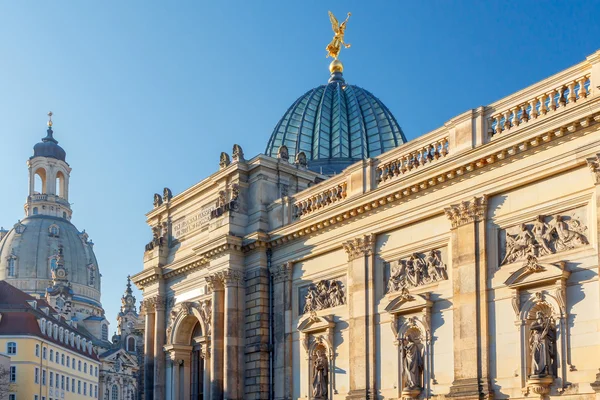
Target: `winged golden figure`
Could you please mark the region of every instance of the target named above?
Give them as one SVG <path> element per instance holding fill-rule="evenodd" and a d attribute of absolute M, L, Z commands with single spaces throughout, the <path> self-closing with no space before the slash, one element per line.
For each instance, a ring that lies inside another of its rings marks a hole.
<path fill-rule="evenodd" d="M 330 10 L 329 12 L 329 16 L 332 26 L 335 35 L 331 42 L 327 45 L 326 49 L 328 53 L 326 57 L 331 57 L 337 60 L 341 49 L 342 45 L 346 48 L 349 48 L 351 45 L 344 42 L 344 36 L 347 22 L 352 13 L 348 13 L 345 21 L 340 24 L 336 18 Z"/>

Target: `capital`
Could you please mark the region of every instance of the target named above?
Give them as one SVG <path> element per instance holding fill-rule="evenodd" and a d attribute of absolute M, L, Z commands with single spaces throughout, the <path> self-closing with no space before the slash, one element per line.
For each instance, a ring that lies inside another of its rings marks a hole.
<path fill-rule="evenodd" d="M 241 270 L 227 269 L 222 271 L 218 272 L 222 277 L 223 283 L 224 281 L 225 286 L 239 286 L 243 283 L 244 279 L 244 274 Z"/>
<path fill-rule="evenodd" d="M 282 265 L 270 267 L 270 272 L 273 278 L 273 283 L 279 283 L 289 281 L 291 280 L 293 268 L 293 262 L 287 262 Z"/>
<path fill-rule="evenodd" d="M 588 158 L 587 157 L 586 161 L 593 178 L 595 186 L 596 185 L 600 184 L 600 153 L 595 156 L 596 157 Z"/>
<path fill-rule="evenodd" d="M 374 250 L 375 239 L 375 235 L 369 234 L 343 243 L 343 246 L 348 256 L 348 261 L 351 261 L 355 259 L 373 254 Z"/>
<path fill-rule="evenodd" d="M 469 201 L 464 201 L 457 205 L 452 205 L 444 209 L 445 214 L 449 219 L 452 225 L 452 228 L 456 228 L 465 224 L 484 219 L 487 207 L 487 194 L 480 197 L 475 197 Z"/>
<path fill-rule="evenodd" d="M 205 278 L 205 279 L 211 292 L 216 291 L 223 290 L 223 284 L 224 284 L 222 276 L 221 276 L 217 273 L 214 274 L 206 277 Z"/>

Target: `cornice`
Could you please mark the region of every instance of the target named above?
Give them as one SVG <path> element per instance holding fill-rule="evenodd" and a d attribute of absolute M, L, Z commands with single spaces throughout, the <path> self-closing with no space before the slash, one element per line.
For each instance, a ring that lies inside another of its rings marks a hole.
<path fill-rule="evenodd" d="M 163 274 L 163 270 L 158 267 L 151 268 L 145 269 L 138 273 L 132 276 L 131 279 L 138 289 L 142 290 L 146 286 L 159 280 Z"/>
<path fill-rule="evenodd" d="M 571 115 L 576 114 L 572 120 L 567 122 L 564 115 L 560 115 L 553 119 L 546 119 L 547 125 L 554 121 L 564 122 L 557 126 L 548 127 L 544 129 L 528 127 L 468 151 L 463 152 L 414 173 L 404 179 L 390 179 L 387 183 L 363 196 L 352 197 L 347 202 L 340 202 L 300 220 L 271 232 L 270 247 L 276 247 L 305 236 L 311 236 L 333 225 L 347 221 L 385 205 L 401 201 L 408 201 L 439 184 L 448 184 L 453 181 L 463 179 L 467 176 L 501 161 L 505 162 L 519 158 L 532 148 L 536 148 L 540 151 L 546 150 L 551 142 L 571 136 L 582 130 L 600 123 L 600 109 L 593 114 L 589 112 L 593 102 L 597 106 L 600 98 L 589 101 L 578 107 L 573 107 Z M 526 135 L 533 131 L 538 133 Z"/>

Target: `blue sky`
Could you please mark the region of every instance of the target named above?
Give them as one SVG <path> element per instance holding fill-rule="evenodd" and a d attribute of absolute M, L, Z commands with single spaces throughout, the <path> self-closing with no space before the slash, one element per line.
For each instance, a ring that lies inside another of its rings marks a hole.
<path fill-rule="evenodd" d="M 230 152 L 234 142 L 242 145 L 247 157 L 263 152 L 274 125 L 293 101 L 304 92 L 328 81 L 328 62 L 324 48 L 333 36 L 326 11 L 331 10 L 341 18 L 349 11 L 353 12 L 345 35 L 352 48 L 341 53 L 347 82 L 369 89 L 389 107 L 409 139 L 417 138 L 463 112 L 496 100 L 578 62 L 600 48 L 600 2 L 568 1 L 345 1 L 225 1 L 63 1 L 45 2 L 0 0 L 0 152 L 2 165 L 0 207 L 0 226 L 9 227 L 23 216 L 22 207 L 28 191 L 26 160 L 32 155 L 32 146 L 45 135 L 46 112 L 53 110 L 55 136 L 66 151 L 72 171 L 70 193 L 74 213 L 72 222 L 93 239 L 103 278 L 103 302 L 113 329 L 127 275 L 141 271 L 144 245 L 152 237 L 143 215 L 152 208 L 152 195 L 168 185 L 175 195 L 217 170 L 220 151 Z"/>

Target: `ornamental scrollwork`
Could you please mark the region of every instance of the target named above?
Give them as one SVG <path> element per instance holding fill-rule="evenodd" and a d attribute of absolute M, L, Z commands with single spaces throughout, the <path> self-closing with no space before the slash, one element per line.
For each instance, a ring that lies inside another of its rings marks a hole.
<path fill-rule="evenodd" d="M 567 218 L 559 214 L 552 216 L 539 215 L 533 222 L 520 224 L 518 228 L 508 229 L 505 232 L 505 253 L 500 265 L 508 264 L 522 260 L 527 260 L 529 256 L 537 257 L 541 257 L 552 254 L 581 247 L 589 243 L 585 235 L 587 228 L 575 215 Z"/>
<path fill-rule="evenodd" d="M 446 264 L 441 260 L 441 252 L 438 250 L 432 250 L 427 253 L 415 253 L 398 261 L 394 266 L 390 265 L 390 277 L 387 284 L 386 293 L 392 293 L 400 291 L 404 294 L 404 289 L 411 287 L 415 287 L 448 279 Z"/>
<path fill-rule="evenodd" d="M 595 157 L 586 159 L 587 164 L 593 176 L 594 182 L 596 185 L 600 184 L 600 154 L 596 154 L 596 156 Z"/>
<path fill-rule="evenodd" d="M 322 280 L 315 284 L 310 285 L 306 294 L 304 297 L 304 305 L 301 313 L 304 314 L 342 305 L 346 304 L 346 298 L 344 288 L 342 282 L 338 280 L 333 279 L 331 280 Z"/>

